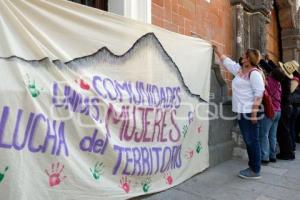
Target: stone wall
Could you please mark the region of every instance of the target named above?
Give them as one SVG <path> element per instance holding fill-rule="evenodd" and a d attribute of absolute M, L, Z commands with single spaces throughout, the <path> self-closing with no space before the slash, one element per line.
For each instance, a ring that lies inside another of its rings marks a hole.
<path fill-rule="evenodd" d="M 218 113 L 217 118 L 210 119 L 209 134 L 209 144 L 210 162 L 210 166 L 214 166 L 231 158 L 233 150 L 234 145 L 231 132 L 235 122 L 234 120 L 234 115 L 232 112 L 231 99 L 228 95 L 227 89 L 227 85 L 225 81 L 222 76 L 220 66 L 217 64 L 213 64 L 211 71 L 211 94 L 210 103 L 211 101 L 210 112 L 213 113 Z M 216 107 L 211 105 L 217 105 Z M 217 111 L 214 109 L 218 109 Z"/>

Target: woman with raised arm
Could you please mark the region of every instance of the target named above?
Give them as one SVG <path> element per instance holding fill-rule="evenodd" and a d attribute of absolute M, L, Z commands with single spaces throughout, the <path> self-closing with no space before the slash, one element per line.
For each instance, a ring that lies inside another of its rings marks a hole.
<path fill-rule="evenodd" d="M 238 114 L 238 123 L 245 143 L 247 148 L 248 158 L 249 156 L 248 168 L 239 172 L 239 177 L 247 179 L 257 179 L 261 178 L 260 172 L 261 168 L 261 154 L 259 139 L 259 125 L 258 121 L 260 118 L 258 111 L 261 104 L 265 86 L 263 76 L 261 70 L 258 69 L 257 65 L 260 60 L 260 52 L 255 49 L 248 49 L 245 54 L 240 60 L 240 64 L 235 62 L 228 57 L 222 54 L 216 46 L 213 46 L 215 52 L 226 69 L 235 76 L 232 82 L 232 111 Z"/>

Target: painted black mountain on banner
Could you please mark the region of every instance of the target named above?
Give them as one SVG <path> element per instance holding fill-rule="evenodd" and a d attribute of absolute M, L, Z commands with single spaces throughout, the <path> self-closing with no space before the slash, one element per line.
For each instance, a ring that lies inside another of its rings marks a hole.
<path fill-rule="evenodd" d="M 80 57 L 74 59 L 66 62 L 64 64 L 70 67 L 71 66 L 76 63 L 84 62 L 88 62 L 90 60 L 94 59 L 94 57 L 109 57 L 115 60 L 115 62 L 122 62 L 125 60 L 129 59 L 133 54 L 135 52 L 146 45 L 149 41 L 150 42 L 156 47 L 158 51 L 162 56 L 171 68 L 175 71 L 178 78 L 179 79 L 182 86 L 187 93 L 192 97 L 196 98 L 200 101 L 205 102 L 205 100 L 201 98 L 202 97 L 198 94 L 193 93 L 186 84 L 182 75 L 178 67 L 174 61 L 164 48 L 154 33 L 150 32 L 140 37 L 125 53 L 121 55 L 117 55 L 115 54 L 106 47 L 103 47 L 94 53 L 93 54 Z M 28 62 L 32 63 L 41 62 L 45 60 L 51 60 L 47 57 L 39 60 L 26 60 L 26 59 L 15 56 L 11 56 L 9 57 L 0 57 L 0 59 L 10 60 L 15 59 L 24 61 L 28 63 Z M 57 64 L 62 62 L 59 60 L 54 60 L 52 63 Z"/>

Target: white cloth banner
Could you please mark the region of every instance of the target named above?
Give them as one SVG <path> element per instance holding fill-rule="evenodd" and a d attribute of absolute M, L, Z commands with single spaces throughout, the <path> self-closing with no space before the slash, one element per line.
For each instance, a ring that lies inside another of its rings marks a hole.
<path fill-rule="evenodd" d="M 0 37 L 1 43 L 0 52 L 0 95 L 0 184 L 1 198 L 8 200 L 25 200 L 56 199 L 60 200 L 89 199 L 123 199 L 164 190 L 176 185 L 207 168 L 209 163 L 208 140 L 208 104 L 212 47 L 202 40 L 188 37 L 167 31 L 151 25 L 144 24 L 111 14 L 64 1 L 0 1 Z"/>

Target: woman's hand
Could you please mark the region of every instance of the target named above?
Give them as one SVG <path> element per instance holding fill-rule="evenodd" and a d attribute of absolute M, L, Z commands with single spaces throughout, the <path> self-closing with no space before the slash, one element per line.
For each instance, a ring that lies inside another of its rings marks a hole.
<path fill-rule="evenodd" d="M 251 115 L 251 120 L 252 124 L 256 124 L 257 122 L 257 112 L 252 112 Z"/>
<path fill-rule="evenodd" d="M 212 45 L 213 49 L 215 53 L 222 62 L 227 56 L 223 55 L 220 51 L 218 47 L 216 45 Z"/>
<path fill-rule="evenodd" d="M 216 45 L 214 45 L 212 46 L 215 53 L 220 59 L 222 55 L 221 53 Z"/>
<path fill-rule="evenodd" d="M 252 106 L 251 121 L 253 124 L 256 124 L 258 120 L 257 117 L 257 113 L 259 110 L 259 106 L 261 105 L 262 101 L 262 97 L 255 97 L 253 106 Z"/>

